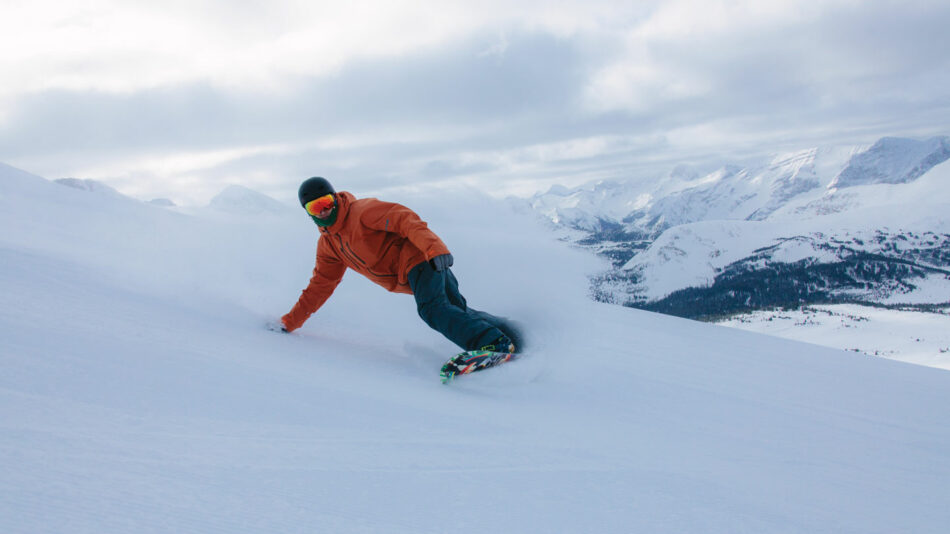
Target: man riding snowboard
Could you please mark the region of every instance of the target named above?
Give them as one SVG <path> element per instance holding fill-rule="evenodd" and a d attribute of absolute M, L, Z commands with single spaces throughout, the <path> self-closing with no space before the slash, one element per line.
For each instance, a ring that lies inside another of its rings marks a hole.
<path fill-rule="evenodd" d="M 454 260 L 446 246 L 412 210 L 399 204 L 380 201 L 374 198 L 356 199 L 351 193 L 344 191 L 337 193 L 328 181 L 320 176 L 304 180 L 297 193 L 301 204 L 319 228 L 320 236 L 317 246 L 316 265 L 309 283 L 290 312 L 281 318 L 282 330 L 289 332 L 296 330 L 325 303 L 341 280 L 347 268 L 352 269 L 392 292 L 414 294 L 419 315 L 428 325 L 465 350 L 483 350 L 506 353 L 515 353 L 516 347 L 511 338 L 515 333 L 504 321 L 492 315 L 469 308 L 458 288 L 458 282 L 450 269 Z"/>

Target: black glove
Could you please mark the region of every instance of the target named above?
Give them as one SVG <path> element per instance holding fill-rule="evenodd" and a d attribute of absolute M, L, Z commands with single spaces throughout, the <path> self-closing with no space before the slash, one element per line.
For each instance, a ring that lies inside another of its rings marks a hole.
<path fill-rule="evenodd" d="M 444 254 L 435 257 L 428 261 L 435 271 L 442 271 L 452 266 L 454 261 L 451 254 Z"/>
<path fill-rule="evenodd" d="M 283 321 L 269 321 L 265 324 L 265 328 L 271 331 L 287 333 L 286 329 L 282 322 Z"/>

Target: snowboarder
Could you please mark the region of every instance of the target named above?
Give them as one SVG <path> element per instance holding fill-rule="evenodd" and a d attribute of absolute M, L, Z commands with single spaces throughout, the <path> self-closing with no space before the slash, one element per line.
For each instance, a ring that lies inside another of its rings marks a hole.
<path fill-rule="evenodd" d="M 319 228 L 320 235 L 317 246 L 316 265 L 309 283 L 290 312 L 281 318 L 280 331 L 291 332 L 298 328 L 325 303 L 341 280 L 347 268 L 352 269 L 392 292 L 414 295 L 420 317 L 431 327 L 465 350 L 482 350 L 505 353 L 514 353 L 516 332 L 502 319 L 467 306 L 465 298 L 459 292 L 457 280 L 449 268 L 453 265 L 453 257 L 444 243 L 415 212 L 404 206 L 371 198 L 357 199 L 347 191 L 337 192 L 324 177 L 312 177 L 302 183 L 298 191 L 299 202 Z"/>

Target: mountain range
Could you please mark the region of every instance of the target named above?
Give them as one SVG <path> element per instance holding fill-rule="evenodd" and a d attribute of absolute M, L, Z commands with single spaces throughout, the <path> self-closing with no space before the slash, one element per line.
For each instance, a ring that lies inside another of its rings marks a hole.
<path fill-rule="evenodd" d="M 593 277 L 591 291 L 595 299 L 692 318 L 710 318 L 768 308 L 844 302 L 920 308 L 947 306 L 950 301 L 950 168 L 950 137 L 921 140 L 886 137 L 869 146 L 818 147 L 775 156 L 759 162 L 743 165 L 725 164 L 705 175 L 682 166 L 651 182 L 602 181 L 571 189 L 556 187 L 525 201 L 571 241 L 611 259 L 612 268 Z"/>

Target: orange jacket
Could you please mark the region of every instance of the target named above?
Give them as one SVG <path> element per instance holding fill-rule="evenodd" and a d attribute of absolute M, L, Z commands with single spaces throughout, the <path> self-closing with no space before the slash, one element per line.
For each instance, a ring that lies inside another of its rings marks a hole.
<path fill-rule="evenodd" d="M 353 269 L 391 292 L 412 294 L 408 279 L 408 272 L 420 263 L 450 252 L 445 245 L 411 209 L 398 204 L 380 201 L 374 198 L 358 199 L 348 192 L 339 192 L 337 196 L 338 214 L 336 222 L 328 227 L 321 227 L 313 276 L 292 310 L 281 318 L 287 332 L 298 328 L 325 303 L 341 280 L 347 268 Z"/>

